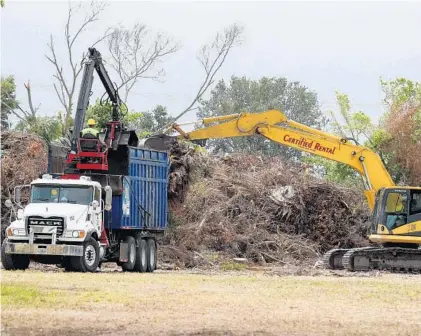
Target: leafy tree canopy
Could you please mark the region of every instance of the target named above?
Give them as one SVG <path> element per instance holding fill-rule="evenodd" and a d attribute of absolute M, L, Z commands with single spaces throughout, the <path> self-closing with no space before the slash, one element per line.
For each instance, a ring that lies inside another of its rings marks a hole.
<path fill-rule="evenodd" d="M 16 98 L 16 87 L 14 79 L 14 76 L 9 76 L 5 77 L 1 77 L 1 126 L 4 130 L 9 128 L 9 116 L 12 112 L 12 111 L 18 107 L 18 101 Z"/>
<path fill-rule="evenodd" d="M 209 99 L 200 101 L 201 105 L 197 114 L 198 118 L 218 116 L 246 112 L 254 113 L 265 111 L 272 108 L 281 110 L 288 118 L 311 127 L 320 128 L 324 126 L 325 120 L 319 107 L 316 93 L 296 81 L 290 82 L 285 78 L 263 77 L 258 80 L 252 80 L 245 77 L 232 76 L 228 85 L 222 79 L 212 91 Z M 303 153 L 286 147 L 256 135 L 251 137 L 209 140 L 208 145 L 216 151 L 231 152 L 261 153 L 267 155 L 280 155 L 286 158 L 300 158 Z"/>
<path fill-rule="evenodd" d="M 130 128 L 135 130 L 140 138 L 144 138 L 165 125 L 170 121 L 170 118 L 165 107 L 158 105 L 151 111 L 141 112 L 128 111 L 126 106 L 124 104 L 121 108 L 123 116 L 123 122 Z M 89 106 L 85 118 L 85 122 L 92 117 L 97 122 L 97 128 L 101 129 L 106 127 L 107 122 L 111 120 L 112 116 L 112 103 L 105 103 L 101 104 L 99 98 L 94 105 Z"/>

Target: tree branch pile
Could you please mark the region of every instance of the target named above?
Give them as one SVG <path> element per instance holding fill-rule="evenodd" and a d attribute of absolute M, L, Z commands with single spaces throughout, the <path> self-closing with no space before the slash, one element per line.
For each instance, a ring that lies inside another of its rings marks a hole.
<path fill-rule="evenodd" d="M 198 257 L 209 252 L 216 253 L 224 260 L 228 258 L 245 258 L 256 263 L 296 264 L 313 263 L 323 253 L 332 248 L 364 246 L 369 242 L 365 239 L 368 216 L 368 211 L 361 191 L 345 189 L 307 175 L 299 166 L 287 165 L 277 158 L 238 155 L 218 159 L 193 156 L 188 159 L 190 167 L 186 173 L 193 174 L 194 178 L 190 178 L 191 184 L 188 189 L 183 185 L 185 195 L 177 200 L 182 200 L 183 204 L 172 205 L 170 229 L 164 241 L 168 246 L 162 250 L 164 260 L 178 263 L 182 266 L 196 266 L 207 259 Z M 176 180 L 185 182 L 189 179 L 184 176 Z M 192 155 L 186 151 L 183 155 Z M 205 166 L 206 173 L 201 172 Z"/>
<path fill-rule="evenodd" d="M 209 165 L 210 164 L 209 157 L 201 154 L 198 146 L 193 145 L 190 143 L 173 140 L 167 145 L 170 155 L 170 168 L 168 188 L 168 198 L 172 207 L 176 208 L 179 204 L 183 203 L 188 192 L 189 186 L 192 181 L 201 177 L 205 177 L 210 174 Z"/>
<path fill-rule="evenodd" d="M 4 205 L 5 200 L 12 199 L 15 186 L 20 185 L 28 184 L 34 179 L 38 177 L 40 173 L 47 171 L 47 161 L 48 151 L 44 141 L 36 135 L 32 134 L 12 131 L 2 132 L 1 145 L 1 222 L 2 241 L 4 237 L 4 229 L 9 225 L 10 221 L 11 210 Z M 28 195 L 22 194 L 23 202 Z"/>

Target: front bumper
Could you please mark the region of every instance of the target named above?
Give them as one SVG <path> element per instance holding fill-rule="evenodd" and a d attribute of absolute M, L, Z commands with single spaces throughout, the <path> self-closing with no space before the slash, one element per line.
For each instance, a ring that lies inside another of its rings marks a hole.
<path fill-rule="evenodd" d="M 5 246 L 5 254 L 14 254 L 37 255 L 46 255 L 69 256 L 83 256 L 83 246 L 81 245 L 42 244 L 16 243 L 4 242 Z"/>

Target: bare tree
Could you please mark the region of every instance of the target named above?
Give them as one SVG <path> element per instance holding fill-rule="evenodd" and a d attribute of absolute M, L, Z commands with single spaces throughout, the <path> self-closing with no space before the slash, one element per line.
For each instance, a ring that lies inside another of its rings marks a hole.
<path fill-rule="evenodd" d="M 25 88 L 27 92 L 28 101 L 29 109 L 30 107 L 31 116 L 35 118 L 38 110 L 39 110 L 40 104 L 35 108 L 32 101 L 32 94 L 31 89 L 30 82 L 29 79 L 27 83 L 24 83 Z"/>
<path fill-rule="evenodd" d="M 120 83 L 117 89 L 124 88 L 123 100 L 126 101 L 129 93 L 140 78 L 147 78 L 155 80 L 159 80 L 165 73 L 163 67 L 157 67 L 164 57 L 178 51 L 180 46 L 171 39 L 160 33 L 152 37 L 146 26 L 137 22 L 132 29 L 118 28 L 114 29 L 108 38 L 108 48 L 113 60 L 112 66 L 117 73 L 120 79 Z"/>
<path fill-rule="evenodd" d="M 4 102 L 1 103 L 6 105 L 6 107 L 10 108 L 10 112 L 16 117 L 18 118 L 20 122 L 25 123 L 29 122 L 33 120 L 37 117 L 37 111 L 39 110 L 40 104 L 36 109 L 33 105 L 32 100 L 32 96 L 30 82 L 28 79 L 28 83 L 24 83 L 25 88 L 27 92 L 28 102 L 28 103 L 30 110 L 28 111 L 23 108 L 17 100 L 13 97 L 6 97 L 13 99 L 14 105 L 14 107 L 16 107 L 18 111 L 17 111 L 13 108 Z"/>
<path fill-rule="evenodd" d="M 212 43 L 204 45 L 199 52 L 197 58 L 204 68 L 205 76 L 203 81 L 192 101 L 182 112 L 172 119 L 170 124 L 158 131 L 162 131 L 188 112 L 197 109 L 194 106 L 214 82 L 215 76 L 224 63 L 228 55 L 232 48 L 242 43 L 242 38 L 243 28 L 235 24 L 225 28 L 223 33 L 218 32 Z"/>
<path fill-rule="evenodd" d="M 55 69 L 54 77 L 56 81 L 54 88 L 60 102 L 64 109 L 64 115 L 61 115 L 62 126 L 62 133 L 65 134 L 69 126 L 73 107 L 73 103 L 77 80 L 83 68 L 83 63 L 86 53 L 83 53 L 81 58 L 74 59 L 74 48 L 76 43 L 86 29 L 98 20 L 101 13 L 105 8 L 106 4 L 102 3 L 91 2 L 89 9 L 80 25 L 76 28 L 73 28 L 73 22 L 74 16 L 78 11 L 82 9 L 82 5 L 72 6 L 69 7 L 68 16 L 64 31 L 64 35 L 68 57 L 67 61 L 70 69 L 70 76 L 66 78 L 62 63 L 57 56 L 54 40 L 52 34 L 48 44 L 50 55 L 45 55 L 48 60 L 52 63 Z M 111 30 L 109 27 L 102 37 L 95 40 L 89 47 L 92 47 L 104 40 L 110 35 Z"/>

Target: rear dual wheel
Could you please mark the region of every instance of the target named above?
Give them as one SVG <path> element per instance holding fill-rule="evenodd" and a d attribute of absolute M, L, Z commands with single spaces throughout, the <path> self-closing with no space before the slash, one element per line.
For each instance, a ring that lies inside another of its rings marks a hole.
<path fill-rule="evenodd" d="M 148 257 L 147 272 L 153 272 L 155 269 L 156 271 L 157 261 L 157 246 L 155 240 L 156 239 L 148 239 L 147 242 Z"/>
<path fill-rule="evenodd" d="M 156 269 L 157 259 L 157 252 L 156 243 L 154 238 L 143 238 L 138 236 L 136 240 L 130 236 L 125 239 L 128 244 L 128 261 L 122 265 L 124 271 L 147 272 L 152 272 Z"/>
<path fill-rule="evenodd" d="M 136 243 L 134 237 L 130 236 L 127 236 L 124 241 L 124 242 L 128 244 L 128 261 L 123 263 L 122 262 L 122 267 L 123 271 L 132 271 L 134 268 L 137 261 L 136 247 Z"/>
<path fill-rule="evenodd" d="M 153 272 L 156 268 L 157 258 L 157 254 L 156 243 L 154 238 L 144 238 L 138 237 L 137 258 L 136 260 L 135 271 L 140 272 Z"/>

